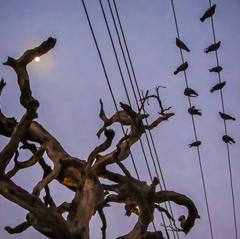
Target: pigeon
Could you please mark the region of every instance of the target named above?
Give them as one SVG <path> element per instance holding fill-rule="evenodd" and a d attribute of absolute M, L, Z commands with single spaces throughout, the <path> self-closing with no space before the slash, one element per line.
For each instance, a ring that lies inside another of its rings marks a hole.
<path fill-rule="evenodd" d="M 213 5 L 205 12 L 201 18 L 200 17 L 201 22 L 203 22 L 208 18 L 213 16 L 215 12 L 216 6 L 216 4 Z"/>
<path fill-rule="evenodd" d="M 214 72 L 218 73 L 222 71 L 223 68 L 221 66 L 218 66 L 214 67 L 210 69 L 209 68 L 209 72 Z"/>
<path fill-rule="evenodd" d="M 236 143 L 234 139 L 228 135 L 224 135 L 222 138 L 222 140 L 226 143 L 233 144 L 231 143 Z"/>
<path fill-rule="evenodd" d="M 213 51 L 217 51 L 220 46 L 221 42 L 222 41 L 218 41 L 217 43 L 212 44 L 205 49 L 204 50 L 204 51 L 206 54 Z"/>
<path fill-rule="evenodd" d="M 198 93 L 194 90 L 190 88 L 186 87 L 188 88 L 185 88 L 184 93 L 184 95 L 190 97 L 194 97 L 198 96 Z"/>
<path fill-rule="evenodd" d="M 184 71 L 188 68 L 188 62 L 184 62 L 184 63 L 177 67 L 176 71 L 174 71 L 174 75 L 178 74 L 179 72 Z"/>
<path fill-rule="evenodd" d="M 187 50 L 185 51 L 190 52 L 189 48 L 187 47 L 185 43 L 180 40 L 179 38 L 176 38 L 176 46 L 180 48 L 180 49 Z"/>
<path fill-rule="evenodd" d="M 198 140 L 190 144 L 189 145 L 190 149 L 192 147 L 197 147 L 201 145 L 201 141 Z"/>
<path fill-rule="evenodd" d="M 195 106 L 193 106 L 188 109 L 189 114 L 193 115 L 197 115 L 201 116 L 202 114 L 199 109 L 196 109 Z"/>
<path fill-rule="evenodd" d="M 223 120 L 234 120 L 235 122 L 236 119 L 230 115 L 225 113 L 219 112 L 220 115 Z"/>
<path fill-rule="evenodd" d="M 213 86 L 211 90 L 209 91 L 212 93 L 215 91 L 220 90 L 225 86 L 226 82 L 224 81 L 225 82 L 221 82 Z"/>

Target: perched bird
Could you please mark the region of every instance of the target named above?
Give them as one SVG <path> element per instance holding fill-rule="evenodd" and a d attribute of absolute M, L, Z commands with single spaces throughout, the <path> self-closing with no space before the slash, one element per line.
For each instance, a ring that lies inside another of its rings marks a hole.
<path fill-rule="evenodd" d="M 184 71 L 188 68 L 188 62 L 184 62 L 184 63 L 177 67 L 176 71 L 174 71 L 174 75 L 178 74 L 179 72 Z"/>
<path fill-rule="evenodd" d="M 236 143 L 234 139 L 228 135 L 224 135 L 222 138 L 222 140 L 226 143 L 231 143 L 229 144 Z"/>
<path fill-rule="evenodd" d="M 179 38 L 176 38 L 176 46 L 180 48 L 180 49 L 187 50 L 185 51 L 190 52 L 189 48 L 187 47 L 185 43 L 180 40 Z"/>
<path fill-rule="evenodd" d="M 201 22 L 203 22 L 208 18 L 213 16 L 215 12 L 216 6 L 216 4 L 213 5 L 205 12 L 201 18 L 200 17 Z"/>
<path fill-rule="evenodd" d="M 225 113 L 219 112 L 220 115 L 222 119 L 227 120 L 234 120 L 235 122 L 236 119 L 230 115 Z"/>
<path fill-rule="evenodd" d="M 192 147 L 197 147 L 201 145 L 201 141 L 198 140 L 190 144 L 189 145 L 190 149 Z"/>
<path fill-rule="evenodd" d="M 190 88 L 186 87 L 188 88 L 185 88 L 184 93 L 184 95 L 190 97 L 194 97 L 198 96 L 198 93 L 194 90 Z"/>
<path fill-rule="evenodd" d="M 193 115 L 197 115 L 201 116 L 202 114 L 199 109 L 196 109 L 195 106 L 193 106 L 188 109 L 189 114 Z"/>
<path fill-rule="evenodd" d="M 212 93 L 215 91 L 220 90 L 225 86 L 226 82 L 225 81 L 220 83 L 219 83 L 213 86 L 211 90 L 209 91 Z"/>
<path fill-rule="evenodd" d="M 186 223 L 186 219 L 184 215 L 181 215 L 178 219 L 178 220 L 180 223 L 181 228 L 184 228 Z"/>
<path fill-rule="evenodd" d="M 218 73 L 222 71 L 223 68 L 221 66 L 218 66 L 214 67 L 210 69 L 209 68 L 209 72 L 214 72 Z"/>
<path fill-rule="evenodd" d="M 221 44 L 221 41 L 220 41 L 216 43 L 214 43 L 212 44 L 205 49 L 204 50 L 205 53 L 208 53 L 213 51 L 217 51 Z"/>

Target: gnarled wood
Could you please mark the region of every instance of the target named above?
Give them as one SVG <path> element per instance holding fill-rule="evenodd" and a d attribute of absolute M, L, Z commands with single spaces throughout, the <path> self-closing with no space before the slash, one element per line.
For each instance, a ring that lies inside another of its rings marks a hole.
<path fill-rule="evenodd" d="M 186 233 L 190 231 L 199 215 L 193 202 L 187 197 L 172 191 L 164 191 L 156 192 L 156 186 L 159 182 L 155 179 L 150 185 L 133 177 L 123 163 L 129 156 L 131 148 L 141 137 L 145 130 L 151 130 L 174 115 L 174 113 L 166 113 L 170 108 L 164 109 L 157 89 L 157 95 L 146 96 L 142 100 L 142 105 L 137 113 L 128 105 L 120 103 L 122 110 L 108 118 L 105 113 L 102 100 L 100 103 L 100 117 L 103 122 L 103 127 L 96 133 L 99 137 L 104 131 L 106 139 L 95 148 L 84 161 L 68 154 L 57 139 L 53 136 L 40 124 L 36 120 L 39 103 L 32 95 L 29 79 L 26 67 L 35 57 L 45 54 L 54 47 L 56 40 L 50 37 L 37 47 L 27 50 L 18 60 L 11 57 L 3 64 L 13 68 L 17 75 L 19 88 L 21 93 L 20 102 L 26 111 L 19 123 L 14 118 L 6 117 L 0 110 L 0 134 L 10 138 L 9 142 L 0 153 L 0 194 L 28 211 L 25 222 L 14 228 L 4 227 L 10 233 L 21 233 L 29 227 L 33 227 L 48 238 L 55 239 L 89 239 L 89 224 L 93 215 L 98 212 L 102 221 L 102 238 L 106 239 L 107 221 L 103 212 L 104 208 L 110 206 L 110 203 L 120 203 L 125 204 L 126 216 L 130 216 L 134 213 L 138 216 L 138 220 L 130 232 L 118 239 L 148 239 L 152 238 L 163 239 L 161 231 L 151 232 L 147 231 L 149 224 L 153 221 L 155 209 L 162 211 L 167 215 L 170 220 L 175 221 L 167 210 L 158 205 L 167 201 L 171 201 L 188 208 L 188 216 L 179 218 L 181 228 L 174 228 Z M 13 182 L 10 178 L 25 168 L 29 168 L 38 162 L 43 172 L 43 177 L 34 188 L 31 194 Z M 64 202 L 57 208 L 48 186 L 53 179 L 75 192 L 72 202 Z M 144 109 L 144 102 L 150 98 L 157 98 L 161 110 L 160 116 L 148 125 L 144 125 L 143 120 L 149 116 Z M 115 149 L 109 153 L 103 154 L 111 145 L 115 134 L 109 127 L 116 122 L 129 127 L 129 132 L 119 140 Z M 24 144 L 20 148 L 30 150 L 33 154 L 30 159 L 22 162 L 17 161 L 17 152 L 20 143 Z M 116 164 L 122 170 L 122 174 L 109 171 L 106 167 L 111 164 Z M 53 168 L 49 167 L 43 159 L 44 151 L 53 163 Z M 13 158 L 16 165 L 9 172 L 5 172 L 7 166 Z M 5 80 L 0 80 L 0 96 L 5 85 Z M 111 184 L 101 184 L 100 177 L 108 180 Z M 42 200 L 39 194 L 45 188 L 46 195 Z M 61 215 L 66 212 L 68 213 L 67 220 Z"/>

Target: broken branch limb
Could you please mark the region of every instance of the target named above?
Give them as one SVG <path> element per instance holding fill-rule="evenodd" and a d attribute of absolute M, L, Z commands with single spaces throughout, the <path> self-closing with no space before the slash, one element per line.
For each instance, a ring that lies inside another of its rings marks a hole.
<path fill-rule="evenodd" d="M 196 219 L 200 217 L 198 213 L 197 209 L 191 199 L 190 199 L 184 195 L 177 193 L 173 191 L 160 191 L 155 194 L 155 202 L 158 203 L 162 203 L 167 201 L 171 201 L 179 205 L 185 206 L 188 210 L 188 216 L 187 218 L 182 220 L 181 225 L 182 230 L 187 234 L 191 229 L 194 225 Z"/>
<path fill-rule="evenodd" d="M 25 222 L 24 222 L 13 228 L 9 226 L 6 226 L 4 229 L 10 234 L 14 234 L 21 233 L 30 227 L 32 225 L 27 221 Z"/>

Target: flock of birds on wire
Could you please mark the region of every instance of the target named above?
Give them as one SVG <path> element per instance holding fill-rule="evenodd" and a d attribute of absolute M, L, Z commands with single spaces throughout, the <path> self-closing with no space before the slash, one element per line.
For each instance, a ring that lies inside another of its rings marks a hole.
<path fill-rule="evenodd" d="M 200 19 L 201 22 L 203 22 L 208 18 L 212 17 L 214 15 L 216 7 L 216 4 L 214 4 L 206 11 Z M 204 51 L 207 54 L 211 52 L 214 52 L 218 50 L 221 44 L 220 40 L 216 43 L 214 43 L 207 47 Z M 178 66 L 174 72 L 174 76 L 175 75 L 181 72 L 185 72 L 187 70 L 188 66 L 188 62 L 186 60 L 185 62 Z M 184 95 L 188 97 L 197 97 L 198 93 L 193 89 L 188 87 L 184 89 Z M 190 52 L 190 50 L 185 43 L 178 38 L 176 38 L 176 46 L 179 48 L 188 52 Z M 218 83 L 211 88 L 210 91 L 212 93 L 216 91 L 222 90 L 226 84 L 226 82 L 224 81 Z M 201 116 L 202 114 L 199 109 L 198 109 L 194 106 L 190 106 L 192 107 L 188 108 L 188 113 L 193 116 L 196 115 Z M 227 120 L 231 120 L 235 121 L 236 119 L 232 116 L 223 112 L 219 112 L 220 117 L 225 121 Z M 223 141 L 230 144 L 235 143 L 235 140 L 230 136 L 226 134 L 222 138 Z M 209 72 L 217 73 L 219 74 L 222 70 L 223 68 L 219 65 L 209 69 Z M 201 145 L 201 141 L 198 140 L 188 145 L 190 148 L 193 147 L 197 147 Z"/>

